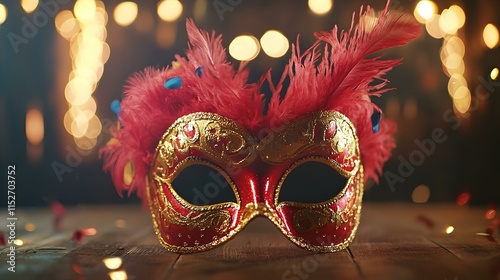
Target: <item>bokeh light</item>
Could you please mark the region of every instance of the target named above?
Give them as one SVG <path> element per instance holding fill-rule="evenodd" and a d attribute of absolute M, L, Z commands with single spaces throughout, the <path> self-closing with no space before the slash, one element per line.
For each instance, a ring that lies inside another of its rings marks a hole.
<path fill-rule="evenodd" d="M 163 0 L 158 4 L 158 8 L 157 10 L 159 17 L 163 20 L 167 22 L 172 22 L 178 19 L 182 13 L 183 9 L 183 7 L 181 3 L 177 0 Z"/>
<path fill-rule="evenodd" d="M 425 24 L 426 29 L 429 35 L 434 38 L 439 39 L 443 38 L 446 34 L 441 28 L 439 23 L 440 21 L 440 15 L 433 15 Z"/>
<path fill-rule="evenodd" d="M 119 3 L 116 7 L 113 14 L 115 20 L 118 25 L 123 26 L 127 26 L 134 22 L 134 21 L 137 17 L 138 13 L 138 7 L 136 3 L 129 1 Z"/>
<path fill-rule="evenodd" d="M 26 137 L 29 143 L 33 145 L 39 145 L 43 141 L 44 135 L 44 119 L 42 113 L 39 108 L 35 107 L 28 109 L 26 116 L 25 127 L 26 133 Z"/>
<path fill-rule="evenodd" d="M 415 203 L 427 203 L 430 197 L 430 191 L 429 187 L 423 184 L 418 186 L 413 190 L 412 195 L 412 201 Z"/>
<path fill-rule="evenodd" d="M 432 1 L 423 0 L 418 2 L 414 10 L 414 15 L 417 20 L 418 21 L 423 24 L 425 23 L 433 17 L 437 12 L 437 5 Z"/>
<path fill-rule="evenodd" d="M 469 89 L 465 87 L 461 87 L 454 93 L 453 100 L 453 105 L 456 110 L 461 114 L 465 114 L 469 109 L 471 104 L 471 94 Z"/>
<path fill-rule="evenodd" d="M 308 5 L 311 11 L 316 14 L 321 15 L 328 13 L 331 9 L 333 5 L 333 1 L 331 0 L 309 0 L 308 3 Z"/>
<path fill-rule="evenodd" d="M 107 258 L 103 259 L 103 262 L 108 269 L 113 270 L 120 268 L 120 267 L 122 264 L 122 259 L 119 257 L 110 257 L 112 258 Z"/>
<path fill-rule="evenodd" d="M 261 37 L 260 42 L 263 50 L 267 55 L 271 57 L 276 58 L 283 56 L 288 50 L 289 46 L 289 42 L 287 38 L 280 32 L 276 30 L 269 30 Z"/>
<path fill-rule="evenodd" d="M 83 150 L 93 149 L 97 144 L 97 138 L 102 131 L 102 126 L 99 118 L 95 115 L 97 107 L 96 103 L 92 96 L 95 91 L 104 71 L 104 65 L 110 56 L 110 47 L 105 41 L 108 34 L 105 26 L 107 22 L 107 14 L 103 2 L 91 0 L 77 0 L 74 7 L 74 14 L 70 11 L 64 10 L 58 13 L 55 18 L 56 28 L 61 35 L 70 41 L 70 56 L 72 60 L 72 68 L 64 94 L 69 107 L 63 119 L 64 126 L 67 132 L 73 136 L 76 146 Z M 120 12 L 130 15 L 130 7 L 137 4 L 130 2 L 126 2 L 122 9 L 126 12 Z M 137 16 L 137 10 L 134 15 Z"/>
<path fill-rule="evenodd" d="M 126 221 L 122 219 L 119 219 L 115 220 L 115 226 L 118 228 L 125 228 L 126 224 Z"/>
<path fill-rule="evenodd" d="M 4 23 L 7 18 L 8 12 L 7 13 L 7 8 L 2 4 L 0 2 L 0 25 Z"/>
<path fill-rule="evenodd" d="M 21 239 L 16 239 L 12 242 L 17 246 L 22 246 L 24 243 L 25 242 Z"/>
<path fill-rule="evenodd" d="M 31 223 L 27 223 L 24 225 L 24 229 L 29 232 L 32 232 L 36 230 L 36 225 Z"/>
<path fill-rule="evenodd" d="M 466 79 L 461 75 L 459 74 L 453 74 L 450 78 L 448 82 L 448 92 L 451 98 L 452 97 L 453 98 L 458 90 L 462 88 L 466 88 L 468 87 Z"/>
<path fill-rule="evenodd" d="M 26 13 L 30 13 L 34 11 L 37 7 L 39 3 L 39 0 L 21 0 L 21 5 L 23 9 Z"/>
<path fill-rule="evenodd" d="M 235 59 L 241 61 L 248 61 L 252 60 L 259 54 L 260 50 L 260 45 L 258 40 L 254 36 L 248 35 L 240 35 L 231 42 L 229 46 L 229 54 Z"/>
<path fill-rule="evenodd" d="M 55 25 L 56 29 L 60 35 L 64 37 L 65 39 L 70 40 L 73 36 L 77 35 L 80 30 L 80 26 L 76 18 L 74 17 L 72 12 L 68 10 L 63 10 L 56 15 L 55 20 Z"/>
<path fill-rule="evenodd" d="M 94 17 L 96 12 L 96 4 L 94 0 L 77 0 L 74 6 L 74 13 L 76 18 L 80 21 L 84 21 L 88 19 L 90 19 Z"/>
<path fill-rule="evenodd" d="M 465 25 L 466 19 L 466 15 L 464 11 L 460 6 L 456 5 L 453 5 L 449 7 L 450 12 L 451 11 L 457 16 L 458 20 L 458 27 L 461 28 Z"/>
<path fill-rule="evenodd" d="M 455 11 L 448 9 L 444 9 L 441 14 L 439 21 L 439 26 L 444 33 L 451 34 L 451 35 L 457 33 L 457 32 L 460 27 L 460 20 L 458 16 L 455 12 Z"/>
<path fill-rule="evenodd" d="M 487 24 L 484 29 L 483 32 L 483 39 L 487 47 L 491 49 L 495 48 L 497 46 L 499 39 L 499 32 L 496 26 L 492 24 Z"/>
<path fill-rule="evenodd" d="M 450 234 L 456 229 L 452 226 L 447 226 L 445 230 L 446 234 Z"/>
<path fill-rule="evenodd" d="M 112 271 L 108 274 L 111 280 L 127 280 L 128 278 L 128 276 L 126 272 L 127 271 L 121 270 L 117 271 Z"/>
<path fill-rule="evenodd" d="M 499 68 L 495 68 L 493 69 L 492 69 L 490 73 L 490 77 L 492 80 L 496 80 L 498 78 L 499 74 Z"/>

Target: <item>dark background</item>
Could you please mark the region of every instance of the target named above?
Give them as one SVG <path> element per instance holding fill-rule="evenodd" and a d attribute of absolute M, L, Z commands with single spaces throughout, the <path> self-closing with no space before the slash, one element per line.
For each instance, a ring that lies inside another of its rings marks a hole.
<path fill-rule="evenodd" d="M 443 40 L 430 37 L 424 30 L 420 38 L 406 46 L 383 51 L 389 57 L 403 57 L 405 62 L 387 75 L 395 90 L 374 101 L 398 123 L 397 144 L 392 158 L 385 166 L 384 172 L 398 175 L 402 159 L 408 160 L 412 152 L 418 149 L 415 140 L 431 139 L 433 130 L 442 129 L 447 140 L 442 143 L 435 143 L 434 151 L 425 157 L 422 163 L 396 184 L 390 184 L 383 175 L 379 184 L 366 186 L 365 201 L 412 201 L 412 192 L 418 186 L 424 184 L 430 189 L 430 202 L 454 202 L 461 192 L 471 193 L 471 204 L 500 203 L 500 183 L 498 176 L 500 152 L 498 130 L 500 126 L 500 86 L 485 87 L 480 81 L 479 76 L 488 81 L 491 68 L 500 67 L 500 48 L 487 49 L 482 40 L 482 29 L 488 22 L 500 26 L 498 14 L 500 7 L 499 1 L 477 1 L 436 1 L 440 12 L 452 4 L 459 4 L 465 11 L 468 18 L 465 25 L 457 34 L 465 43 L 465 74 L 473 100 L 480 100 L 466 115 L 458 117 L 454 114 L 452 101 L 447 91 L 448 78 L 444 73 L 440 58 L 440 50 Z M 0 151 L 1 205 L 6 205 L 6 181 L 7 165 L 16 164 L 16 203 L 20 206 L 39 206 L 57 200 L 68 205 L 83 203 L 134 203 L 138 201 L 135 196 L 120 198 L 113 187 L 110 176 L 102 171 L 96 147 L 89 152 L 80 152 L 63 125 L 63 117 L 68 108 L 64 98 L 64 87 L 71 69 L 69 43 L 57 33 L 52 16 L 26 44 L 21 44 L 16 54 L 7 36 L 11 32 L 19 34 L 24 23 L 23 18 L 31 20 L 34 14 L 26 14 L 17 1 L 3 1 L 9 12 L 7 20 L 0 27 Z M 368 4 L 379 10 L 384 7 L 386 1 L 334 1 L 332 11 L 319 17 L 310 11 L 306 1 L 266 1 L 244 0 L 240 1 L 212 0 L 182 1 L 184 8 L 182 15 L 175 23 L 163 23 L 156 13 L 156 1 L 138 1 L 140 15 L 132 25 L 125 27 L 118 26 L 113 18 L 113 9 L 120 1 L 105 1 L 108 18 L 106 40 L 111 50 L 111 55 L 104 68 L 104 73 L 93 95 L 97 104 L 97 115 L 101 119 L 116 119 L 108 107 L 112 100 L 120 98 L 123 84 L 129 75 L 148 66 L 162 67 L 170 64 L 175 54 L 182 54 L 186 48 L 185 18 L 194 18 L 199 27 L 223 34 L 223 43 L 226 48 L 235 36 L 249 32 L 259 38 L 268 29 L 279 29 L 292 43 L 300 33 L 303 48 L 313 43 L 313 31 L 329 30 L 337 23 L 341 29 L 349 28 L 352 12 L 359 11 L 359 5 Z M 45 134 L 42 144 L 38 148 L 43 154 L 37 159 L 30 158 L 25 131 L 25 117 L 29 104 L 38 104 L 44 116 Z M 289 49 L 285 56 L 278 59 L 268 57 L 263 51 L 247 65 L 251 70 L 250 80 L 255 81 L 271 66 L 274 78 L 278 79 L 290 53 Z M 393 1 L 392 8 L 413 14 L 417 1 Z M 219 18 L 214 5 L 216 2 L 237 4 Z M 55 162 L 66 165 L 71 171 L 64 174 L 59 181 L 52 166 Z M 171 41 L 168 46 L 158 42 L 158 32 L 170 32 Z M 206 12 L 195 17 L 194 12 L 195 3 L 206 3 Z M 67 1 L 59 8 L 72 10 L 75 1 Z M 151 17 L 150 26 L 143 24 L 148 13 Z M 101 145 L 110 138 L 103 133 Z"/>

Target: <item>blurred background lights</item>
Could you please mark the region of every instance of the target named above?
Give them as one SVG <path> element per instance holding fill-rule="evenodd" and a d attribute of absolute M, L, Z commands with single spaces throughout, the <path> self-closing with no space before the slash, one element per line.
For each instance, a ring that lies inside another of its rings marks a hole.
<path fill-rule="evenodd" d="M 72 12 L 68 10 L 63 10 L 56 15 L 55 20 L 55 25 L 56 29 L 61 36 L 68 40 L 69 40 L 74 36 L 80 31 L 80 27 L 78 22 L 76 18 L 74 17 Z"/>
<path fill-rule="evenodd" d="M 0 2 L 0 25 L 4 23 L 7 17 L 8 12 L 7 11 L 6 7 L 2 4 Z"/>
<path fill-rule="evenodd" d="M 126 221 L 122 219 L 119 219 L 115 220 L 115 226 L 118 228 L 124 228 L 126 225 Z"/>
<path fill-rule="evenodd" d="M 44 135 L 44 121 L 43 116 L 39 108 L 34 107 L 29 109 L 28 110 L 26 116 L 26 121 L 25 125 L 26 133 L 26 137 L 29 143 L 33 145 L 39 145 L 43 141 Z"/>
<path fill-rule="evenodd" d="M 12 242 L 17 246 L 22 246 L 24 243 L 25 242 L 21 239 L 16 239 Z"/>
<path fill-rule="evenodd" d="M 426 29 L 429 35 L 434 38 L 439 39 L 444 37 L 446 33 L 440 28 L 440 23 L 439 25 L 440 19 L 440 15 L 433 15 L 425 24 Z"/>
<path fill-rule="evenodd" d="M 448 82 L 448 92 L 451 98 L 452 97 L 453 98 L 456 92 L 461 88 L 467 88 L 467 82 L 465 78 L 462 75 L 458 74 L 453 74 L 450 78 Z"/>
<path fill-rule="evenodd" d="M 308 3 L 308 5 L 311 11 L 316 14 L 321 15 L 328 13 L 331 9 L 333 5 L 333 1 L 331 0 L 309 0 Z"/>
<path fill-rule="evenodd" d="M 288 51 L 289 45 L 288 39 L 280 32 L 275 30 L 269 30 L 261 37 L 260 42 L 263 50 L 269 57 L 277 58 L 282 56 Z"/>
<path fill-rule="evenodd" d="M 447 226 L 445 230 L 446 234 L 451 234 L 454 230 L 455 228 L 452 226 Z"/>
<path fill-rule="evenodd" d="M 259 54 L 260 50 L 260 45 L 258 40 L 254 36 L 248 35 L 240 35 L 231 42 L 229 46 L 229 54 L 235 59 L 241 61 L 248 61 L 252 60 Z"/>
<path fill-rule="evenodd" d="M 417 20 L 418 21 L 423 24 L 425 23 L 432 18 L 432 16 L 436 14 L 437 12 L 437 5 L 432 1 L 423 0 L 418 2 L 414 10 L 414 15 Z"/>
<path fill-rule="evenodd" d="M 167 22 L 172 22 L 178 19 L 182 13 L 183 9 L 183 7 L 181 3 L 177 0 L 163 0 L 158 4 L 158 8 L 157 10 L 159 17 L 163 20 Z"/>
<path fill-rule="evenodd" d="M 77 0 L 74 7 L 74 17 L 71 11 L 64 10 L 58 13 L 55 18 L 56 28 L 61 36 L 70 41 L 70 56 L 72 60 L 72 68 L 64 94 L 69 107 L 63 121 L 66 131 L 74 137 L 75 144 L 81 149 L 90 150 L 96 146 L 98 137 L 102 131 L 102 126 L 99 118 L 95 115 L 97 107 L 96 103 L 92 96 L 104 71 L 104 66 L 110 55 L 109 45 L 105 42 L 107 35 L 106 27 L 107 17 L 103 2 L 91 0 Z M 117 14 L 126 14 L 126 18 L 120 18 L 122 24 L 133 21 L 137 15 L 137 4 L 130 2 L 124 2 L 122 7 L 115 9 L 115 15 L 121 9 Z M 132 13 L 133 19 L 129 18 Z"/>
<path fill-rule="evenodd" d="M 118 269 L 122 264 L 122 259 L 119 257 L 114 257 L 110 258 L 107 258 L 103 260 L 103 262 L 108 269 L 113 270 Z"/>
<path fill-rule="evenodd" d="M 493 69 L 492 69 L 490 73 L 490 77 L 492 80 L 496 80 L 498 78 L 499 74 L 499 68 L 495 68 Z"/>
<path fill-rule="evenodd" d="M 464 11 L 460 6 L 457 5 L 453 5 L 449 7 L 449 11 L 450 11 L 454 13 L 458 20 L 458 28 L 462 28 L 465 24 L 466 20 L 466 15 Z"/>
<path fill-rule="evenodd" d="M 458 16 L 455 12 L 455 11 L 448 9 L 444 9 L 441 14 L 439 21 L 439 26 L 443 32 L 447 33 L 448 34 L 453 34 L 457 33 L 457 32 L 460 27 L 460 21 Z"/>
<path fill-rule="evenodd" d="M 27 223 L 24 225 L 24 229 L 29 232 L 32 232 L 36 230 L 36 225 L 31 223 Z"/>
<path fill-rule="evenodd" d="M 138 7 L 136 3 L 128 1 L 118 4 L 116 7 L 113 14 L 115 20 L 118 25 L 123 26 L 127 26 L 134 22 L 134 21 L 137 17 L 138 13 Z"/>
<path fill-rule="evenodd" d="M 128 278 L 126 271 L 122 270 L 118 270 L 120 271 L 113 271 L 108 274 L 111 280 L 127 280 Z"/>
<path fill-rule="evenodd" d="M 412 201 L 415 203 L 427 203 L 430 197 L 430 191 L 429 187 L 423 184 L 418 186 L 413 190 L 412 195 Z"/>
<path fill-rule="evenodd" d="M 492 24 L 487 24 L 484 29 L 483 32 L 483 39 L 487 47 L 491 49 L 495 48 L 498 43 L 499 39 L 499 32 L 496 26 Z"/>
<path fill-rule="evenodd" d="M 465 55 L 465 46 L 463 42 L 459 37 L 455 36 L 453 36 L 445 38 L 445 40 L 443 48 L 445 51 L 447 55 L 452 54 L 456 54 L 460 56 L 462 59 Z"/>
<path fill-rule="evenodd" d="M 453 103 L 454 107 L 459 113 L 464 114 L 469 110 L 471 103 L 471 94 L 469 89 L 465 87 L 460 87 L 455 93 L 453 97 Z"/>
<path fill-rule="evenodd" d="M 30 13 L 34 11 L 37 7 L 39 3 L 39 0 L 21 0 L 21 5 L 23 9 L 26 13 Z"/>
<path fill-rule="evenodd" d="M 93 18 L 95 16 L 96 10 L 96 4 L 94 0 L 77 0 L 74 6 L 74 13 L 76 17 L 79 21 L 84 21 L 87 19 Z"/>

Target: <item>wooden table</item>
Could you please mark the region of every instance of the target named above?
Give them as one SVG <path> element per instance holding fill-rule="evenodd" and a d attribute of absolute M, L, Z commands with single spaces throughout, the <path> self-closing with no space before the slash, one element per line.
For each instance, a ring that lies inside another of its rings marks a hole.
<path fill-rule="evenodd" d="M 137 205 L 84 205 L 66 209 L 66 214 L 58 232 L 53 229 L 53 213 L 48 209 L 18 209 L 16 213 L 17 221 L 17 237 L 25 243 L 16 250 L 16 273 L 8 272 L 7 255 L 9 248 L 0 246 L 0 279 L 128 279 L 260 279 L 305 280 L 310 279 L 500 279 L 500 234 L 496 231 L 491 238 L 476 234 L 484 232 L 491 222 L 485 218 L 486 207 L 458 206 L 453 205 L 373 204 L 364 203 L 362 213 L 362 219 L 356 238 L 348 249 L 336 253 L 314 254 L 295 246 L 283 236 L 272 223 L 263 218 L 256 219 L 225 245 L 204 253 L 180 255 L 168 252 L 161 247 L 153 231 L 149 213 Z M 96 228 L 96 234 L 85 238 L 79 243 L 70 240 L 75 229 Z M 444 230 L 451 224 L 455 230 L 448 235 Z M 3 221 L 7 222 L 7 215 L 0 215 Z M 7 235 L 7 230 L 2 226 L 2 231 Z"/>

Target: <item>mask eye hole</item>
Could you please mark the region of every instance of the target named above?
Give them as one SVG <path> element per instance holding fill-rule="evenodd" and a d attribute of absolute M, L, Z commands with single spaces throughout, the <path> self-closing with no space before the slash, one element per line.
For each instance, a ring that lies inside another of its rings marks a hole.
<path fill-rule="evenodd" d="M 175 177 L 171 184 L 172 188 L 179 197 L 191 204 L 197 206 L 205 206 L 231 202 L 238 203 L 237 195 L 233 189 L 233 185 L 231 180 L 222 169 L 212 164 L 204 163 L 192 163 L 183 168 Z"/>
<path fill-rule="evenodd" d="M 327 201 L 337 196 L 345 189 L 348 179 L 340 174 L 333 168 L 325 163 L 316 161 L 306 161 L 295 166 L 286 176 L 282 183 L 277 202 L 282 202 L 286 201 L 290 202 L 307 203 L 319 203 Z"/>

